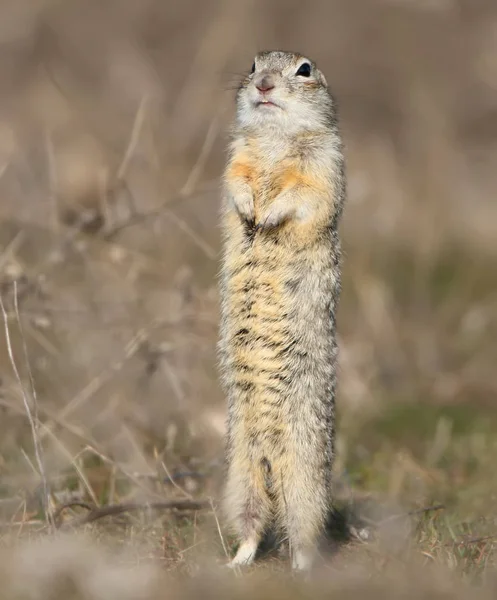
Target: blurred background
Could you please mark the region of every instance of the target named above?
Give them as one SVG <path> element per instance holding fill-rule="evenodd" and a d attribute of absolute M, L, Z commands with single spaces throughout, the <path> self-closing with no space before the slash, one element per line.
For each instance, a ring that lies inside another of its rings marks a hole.
<path fill-rule="evenodd" d="M 418 542 L 439 561 L 480 572 L 482 556 L 493 557 L 493 537 L 455 554 L 446 546 L 471 532 L 494 535 L 497 486 L 493 461 L 497 447 L 496 395 L 497 391 L 497 6 L 493 0 L 288 0 L 184 0 L 180 2 L 116 0 L 2 0 L 0 16 L 0 292 L 5 312 L 0 335 L 0 512 L 2 532 L 43 529 L 43 469 L 54 509 L 71 500 L 100 504 L 216 492 L 223 447 L 225 403 L 217 382 L 215 347 L 218 323 L 219 185 L 237 83 L 259 49 L 296 50 L 317 61 L 339 103 L 348 170 L 348 202 L 342 224 L 344 285 L 338 320 L 340 341 L 339 432 L 336 474 L 349 502 L 368 497 L 417 509 L 439 501 L 444 507 L 417 529 Z M 167 558 L 174 563 L 191 530 L 175 538 Z"/>

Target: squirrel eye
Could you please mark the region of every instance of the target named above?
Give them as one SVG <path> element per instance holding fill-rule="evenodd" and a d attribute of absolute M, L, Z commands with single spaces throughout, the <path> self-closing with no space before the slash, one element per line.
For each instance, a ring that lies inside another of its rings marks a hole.
<path fill-rule="evenodd" d="M 311 73 L 311 65 L 308 63 L 303 63 L 299 68 L 296 73 L 296 75 L 300 76 L 309 77 Z"/>
<path fill-rule="evenodd" d="M 254 62 L 251 69 L 251 73 L 252 75 L 255 71 L 255 67 L 256 68 L 255 62 Z"/>

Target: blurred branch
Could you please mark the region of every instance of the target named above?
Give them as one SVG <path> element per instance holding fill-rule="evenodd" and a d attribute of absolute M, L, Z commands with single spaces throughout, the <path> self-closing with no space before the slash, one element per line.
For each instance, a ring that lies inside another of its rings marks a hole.
<path fill-rule="evenodd" d="M 146 212 L 132 214 L 128 219 L 105 232 L 105 239 L 110 240 L 117 234 L 123 230 L 136 225 L 163 215 L 167 216 L 201 248 L 208 258 L 212 260 L 216 259 L 217 254 L 210 244 L 201 239 L 199 235 L 182 219 L 175 215 L 171 207 L 188 198 L 195 198 L 207 192 L 216 190 L 219 184 L 217 179 L 208 182 L 194 193 L 188 194 L 182 192 L 172 199 L 165 202 L 156 209 Z M 185 187 L 189 185 L 187 180 Z"/>
<path fill-rule="evenodd" d="M 203 240 L 190 226 L 171 211 L 173 205 L 192 196 L 199 178 L 216 139 L 219 129 L 219 115 L 211 121 L 198 157 L 182 189 L 177 197 L 164 203 L 159 208 L 147 213 L 138 213 L 133 209 L 131 216 L 125 222 L 105 231 L 105 236 L 108 240 L 121 230 L 137 223 L 164 214 L 174 221 L 176 225 L 194 241 L 211 260 L 215 260 L 216 254 L 213 248 Z M 146 97 L 143 97 L 135 118 L 129 142 L 123 159 L 116 176 L 117 185 L 124 184 L 127 167 L 135 150 L 145 117 L 146 109 Z"/>
<path fill-rule="evenodd" d="M 227 545 L 224 539 L 218 517 L 217 516 L 214 504 L 213 503 L 211 499 L 210 501 L 210 506 L 214 515 L 215 520 L 218 532 L 223 549 L 223 550 L 225 554 L 229 560 L 230 556 Z M 240 568 L 236 566 L 235 571 L 236 575 L 237 574 L 239 573 L 238 569 Z"/>
<path fill-rule="evenodd" d="M 123 357 L 102 371 L 83 388 L 57 415 L 58 419 L 64 419 L 78 408 L 84 404 L 111 379 L 115 374 L 121 370 L 126 363 L 139 349 L 142 343 L 146 340 L 147 332 L 142 329 L 126 344 Z M 53 430 L 53 423 L 47 425 L 42 433 L 42 439 Z"/>
<path fill-rule="evenodd" d="M 72 508 L 77 508 L 75 507 L 83 508 L 90 512 L 95 508 L 93 505 L 87 502 L 79 501 L 71 501 L 64 504 L 58 507 L 54 513 L 53 517 L 57 527 L 60 527 L 61 523 L 60 521 L 62 513 L 67 509 Z"/>
<path fill-rule="evenodd" d="M 137 146 L 138 142 L 145 118 L 148 99 L 146 96 L 143 96 L 140 102 L 133 125 L 128 145 L 121 163 L 117 171 L 116 177 L 118 181 L 124 178 L 129 164 Z"/>
<path fill-rule="evenodd" d="M 492 535 L 477 537 L 470 538 L 465 540 L 448 542 L 444 545 L 447 547 L 457 547 L 470 545 L 477 544 L 484 542 L 486 542 L 497 539 L 497 534 Z"/>
<path fill-rule="evenodd" d="M 59 507 L 55 514 L 60 521 L 60 515 L 65 509 L 73 507 L 81 507 L 90 511 L 84 516 L 75 518 L 65 524 L 58 523 L 57 526 L 60 528 L 79 526 L 91 523 L 102 518 L 109 516 L 115 516 L 127 512 L 162 510 L 173 510 L 192 511 L 203 510 L 211 506 L 208 500 L 203 500 L 195 501 L 193 500 L 177 500 L 173 501 L 169 501 L 146 503 L 128 503 L 109 505 L 101 507 L 93 507 L 89 504 L 82 502 L 69 502 Z"/>
<path fill-rule="evenodd" d="M 434 511 L 445 510 L 446 506 L 443 504 L 437 504 L 435 505 L 412 510 L 404 513 L 399 514 L 391 515 L 380 521 L 379 526 L 384 525 L 384 524 L 394 520 L 411 516 L 419 515 Z"/>
<path fill-rule="evenodd" d="M 189 226 L 187 222 L 180 218 L 172 212 L 169 208 L 165 208 L 164 212 L 182 231 L 188 235 L 205 254 L 210 260 L 215 260 L 217 255 L 216 251 L 206 242 Z"/>
<path fill-rule="evenodd" d="M 20 230 L 7 245 L 0 256 L 0 272 L 16 253 L 23 243 L 25 239 L 25 232 L 22 230 Z"/>
<path fill-rule="evenodd" d="M 84 472 L 80 467 L 77 462 L 77 457 L 73 457 L 64 445 L 51 430 L 42 423 L 43 428 L 49 435 L 54 443 L 65 457 L 69 460 L 70 463 L 74 468 L 81 482 L 87 491 L 95 505 L 98 505 L 98 501 L 95 493 L 89 481 Z"/>
<path fill-rule="evenodd" d="M 194 191 L 195 187 L 216 139 L 219 129 L 219 116 L 218 116 L 212 120 L 207 131 L 204 141 L 197 160 L 194 165 L 181 191 L 182 195 L 186 196 L 190 194 Z"/>
<path fill-rule="evenodd" d="M 55 154 L 53 142 L 50 132 L 47 130 L 45 134 L 46 149 L 47 155 L 47 162 L 49 181 L 49 193 L 52 212 L 52 227 L 53 233 L 57 238 L 60 234 L 59 210 L 58 199 L 58 187 Z"/>
<path fill-rule="evenodd" d="M 160 464 L 164 470 L 171 484 L 181 493 L 187 498 L 191 500 L 193 500 L 193 496 L 190 494 L 180 486 L 178 485 L 173 477 L 170 473 L 163 459 Z"/>

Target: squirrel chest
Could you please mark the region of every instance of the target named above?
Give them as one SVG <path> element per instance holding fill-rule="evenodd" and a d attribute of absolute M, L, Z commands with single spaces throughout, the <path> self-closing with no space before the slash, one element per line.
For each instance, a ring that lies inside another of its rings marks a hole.
<path fill-rule="evenodd" d="M 250 186 L 254 196 L 255 218 L 256 222 L 260 213 L 269 206 L 278 195 L 298 185 L 302 185 L 308 188 L 321 187 L 316 179 L 305 173 L 300 160 L 296 158 L 285 158 L 273 160 L 269 160 L 262 155 L 255 153 L 242 152 L 235 156 L 228 170 L 227 177 L 246 181 Z"/>

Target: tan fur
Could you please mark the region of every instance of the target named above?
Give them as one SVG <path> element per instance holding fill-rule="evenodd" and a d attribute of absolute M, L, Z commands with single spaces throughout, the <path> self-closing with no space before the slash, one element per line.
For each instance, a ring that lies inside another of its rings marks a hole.
<path fill-rule="evenodd" d="M 222 379 L 229 405 L 225 510 L 242 542 L 233 563 L 250 563 L 263 535 L 273 526 L 289 538 L 295 568 L 308 567 L 331 506 L 331 471 L 333 455 L 336 354 L 335 315 L 340 289 L 340 252 L 337 229 L 345 194 L 342 148 L 337 126 L 334 101 L 328 91 L 324 77 L 312 62 L 296 53 L 268 52 L 257 55 L 255 72 L 244 79 L 237 97 L 237 114 L 224 181 L 223 217 L 224 250 L 220 284 L 222 309 L 219 349 Z M 264 76 L 275 86 L 263 95 L 254 86 Z M 311 76 L 305 78 L 294 73 L 304 61 L 312 65 Z M 259 105 L 263 96 L 276 104 Z"/>

